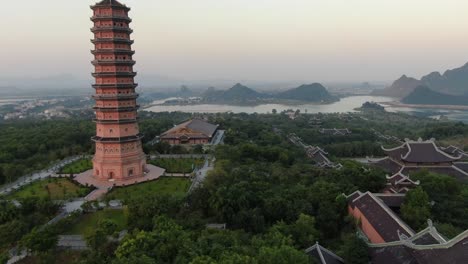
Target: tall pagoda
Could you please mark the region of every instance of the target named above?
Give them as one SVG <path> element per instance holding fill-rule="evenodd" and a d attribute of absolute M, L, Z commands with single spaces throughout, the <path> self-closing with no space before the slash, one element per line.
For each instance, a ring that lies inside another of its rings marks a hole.
<path fill-rule="evenodd" d="M 129 25 L 132 21 L 128 16 L 130 8 L 114 0 L 104 0 L 91 7 L 93 14 L 91 18 L 95 26 L 90 30 L 94 33 L 93 43 L 96 48 L 90 52 L 95 56 L 92 62 L 96 71 L 92 74 L 95 79 L 95 93 L 93 97 L 96 102 L 94 109 L 96 114 L 94 121 L 96 125 L 96 135 L 91 139 L 96 143 L 95 155 L 93 159 L 93 176 L 100 180 L 110 180 L 121 181 L 144 176 L 146 169 L 146 157 L 143 151 L 141 142 L 142 136 L 139 131 L 137 113 L 138 106 L 136 102 L 138 95 L 135 91 L 137 84 L 133 81 L 136 74 L 132 69 L 135 62 L 132 58 L 134 52 L 131 48 L 133 41 L 129 36 L 133 32 Z"/>

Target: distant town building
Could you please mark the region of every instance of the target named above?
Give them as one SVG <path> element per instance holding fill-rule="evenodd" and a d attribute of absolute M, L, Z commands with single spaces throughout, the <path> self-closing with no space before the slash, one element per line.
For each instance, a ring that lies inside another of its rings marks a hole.
<path fill-rule="evenodd" d="M 162 142 L 166 142 L 170 144 L 176 145 L 183 144 L 209 144 L 213 139 L 215 135 L 218 130 L 218 125 L 211 124 L 203 120 L 199 119 L 192 119 L 176 126 L 161 134 L 160 139 Z"/>
<path fill-rule="evenodd" d="M 406 139 L 404 143 L 397 147 L 389 149 L 381 147 L 388 156 L 384 158 L 375 160 L 369 160 L 370 164 L 380 167 L 390 173 L 395 174 L 400 173 L 404 175 L 408 175 L 412 172 L 424 169 L 436 173 L 450 175 L 464 181 L 468 181 L 468 163 L 462 160 L 466 155 L 462 150 L 451 147 L 445 148 L 441 148 L 436 145 L 434 139 L 425 141 L 421 139 L 414 141 Z"/>
<path fill-rule="evenodd" d="M 93 75 L 95 82 L 93 86 L 95 90 L 94 98 L 96 102 L 94 109 L 96 113 L 96 134 L 93 138 L 96 144 L 96 151 L 93 160 L 93 174 L 95 178 L 102 180 L 127 180 L 131 178 L 142 177 L 146 171 L 146 157 L 143 152 L 141 140 L 143 136 L 139 131 L 137 120 L 137 111 L 139 107 L 136 102 L 138 95 L 135 91 L 137 84 L 133 81 L 136 74 L 132 69 L 135 62 L 132 58 L 134 51 L 130 48 L 134 41 L 129 38 L 132 31 L 129 26 L 132 20 L 128 16 L 129 8 L 115 0 L 104 0 L 91 7 L 93 11 L 92 19 L 94 26 L 91 30 L 94 34 L 93 44 L 95 48 L 92 52 L 94 59 L 92 63 L 96 69 Z"/>
<path fill-rule="evenodd" d="M 342 136 L 348 135 L 352 133 L 349 129 L 339 129 L 335 128 L 331 129 L 325 129 L 323 128 L 319 130 L 320 133 L 325 135 Z"/>
<path fill-rule="evenodd" d="M 343 264 L 345 263 L 343 259 L 331 251 L 323 247 L 317 242 L 315 242 L 317 243 L 313 246 L 305 250 L 305 253 L 314 259 L 316 263 L 323 264 Z"/>

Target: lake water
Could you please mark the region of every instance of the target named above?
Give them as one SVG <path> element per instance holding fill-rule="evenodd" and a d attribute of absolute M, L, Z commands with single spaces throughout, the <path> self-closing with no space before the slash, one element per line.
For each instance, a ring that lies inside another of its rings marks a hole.
<path fill-rule="evenodd" d="M 343 98 L 339 101 L 331 104 L 304 104 L 294 105 L 272 104 L 265 104 L 253 106 L 220 105 L 214 104 L 184 105 L 155 105 L 146 109 L 146 111 L 159 112 L 176 112 L 176 111 L 192 113 L 223 113 L 227 112 L 238 113 L 258 113 L 260 114 L 271 113 L 274 108 L 279 112 L 290 109 L 295 110 L 299 109 L 303 113 L 333 113 L 356 112 L 354 109 L 359 107 L 364 103 L 370 101 L 379 103 L 395 101 L 395 98 L 376 96 L 353 96 Z M 387 106 L 386 110 L 390 112 L 403 112 L 428 116 L 436 118 L 441 115 L 445 115 L 450 119 L 468 122 L 468 111 L 432 109 L 408 108 Z M 160 101 L 155 101 L 154 104 L 160 104 L 164 103 L 164 100 Z"/>
<path fill-rule="evenodd" d="M 144 110 L 155 112 L 170 112 L 177 111 L 193 113 L 221 113 L 225 112 L 242 113 L 258 113 L 260 114 L 271 113 L 274 108 L 279 112 L 290 109 L 295 110 L 299 109 L 301 112 L 314 113 L 355 112 L 354 108 L 359 107 L 366 101 L 385 102 L 393 101 L 393 99 L 388 97 L 368 96 L 355 96 L 343 98 L 339 101 L 331 104 L 303 104 L 295 105 L 273 104 L 264 104 L 252 106 L 221 105 L 215 104 L 183 105 L 156 105 Z M 154 103 L 163 103 L 163 101 L 158 101 Z"/>

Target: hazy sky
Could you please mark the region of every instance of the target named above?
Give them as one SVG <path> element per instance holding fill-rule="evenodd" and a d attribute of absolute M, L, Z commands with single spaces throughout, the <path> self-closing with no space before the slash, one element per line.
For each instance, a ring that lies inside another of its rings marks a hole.
<path fill-rule="evenodd" d="M 434 70 L 442 71 L 446 69 L 460 66 L 468 62 L 468 0 L 125 0 L 121 1 L 131 7 L 132 26 L 134 30 L 136 69 L 141 75 L 160 75 L 189 80 L 214 79 L 247 80 L 273 80 L 344 81 L 392 80 L 404 73 L 418 78 L 422 75 Z M 34 77 L 72 73 L 80 78 L 90 78 L 91 67 L 90 18 L 92 13 L 88 6 L 97 1 L 83 0 L 23 0 L 19 1 L 2 1 L 0 12 L 3 24 L 2 31 L 0 77 L 29 75 Z"/>

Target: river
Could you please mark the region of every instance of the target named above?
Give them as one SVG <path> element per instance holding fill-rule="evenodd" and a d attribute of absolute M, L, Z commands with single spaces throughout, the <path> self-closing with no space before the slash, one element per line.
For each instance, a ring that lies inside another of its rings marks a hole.
<path fill-rule="evenodd" d="M 369 101 L 379 103 L 395 101 L 395 98 L 376 96 L 351 96 L 340 99 L 340 101 L 329 104 L 303 104 L 295 105 L 273 104 L 264 104 L 252 106 L 225 105 L 215 104 L 178 105 L 160 105 L 165 100 L 154 102 L 156 104 L 144 110 L 155 112 L 176 112 L 176 111 L 192 113 L 223 113 L 227 112 L 238 113 L 258 113 L 260 114 L 271 113 L 274 108 L 279 112 L 291 109 L 295 111 L 299 109 L 302 113 L 335 113 L 356 112 L 355 108 L 359 107 L 364 103 Z M 446 116 L 450 119 L 468 122 L 468 111 L 454 110 L 432 109 L 410 108 L 402 107 L 386 106 L 386 110 L 390 112 L 404 112 L 412 114 L 437 118 L 442 115 Z"/>

